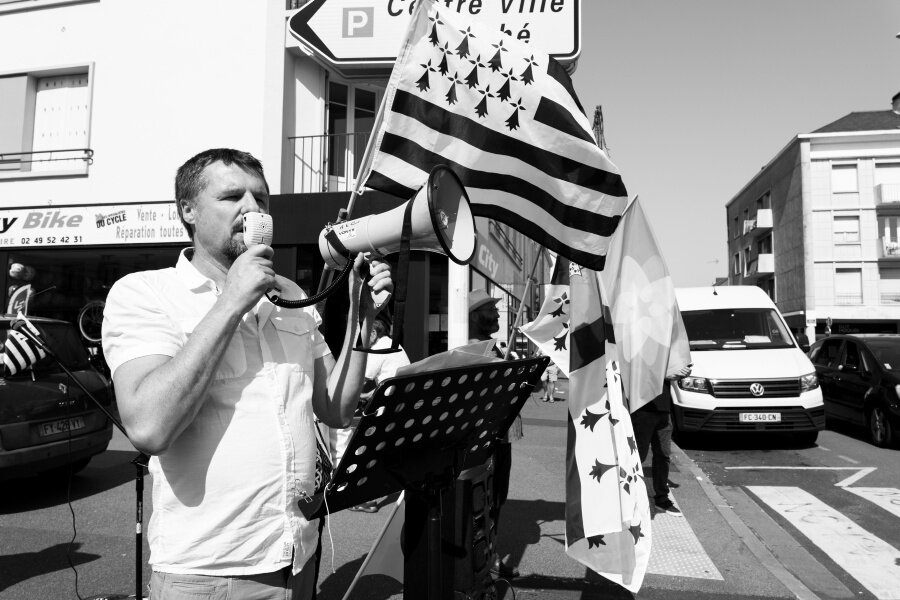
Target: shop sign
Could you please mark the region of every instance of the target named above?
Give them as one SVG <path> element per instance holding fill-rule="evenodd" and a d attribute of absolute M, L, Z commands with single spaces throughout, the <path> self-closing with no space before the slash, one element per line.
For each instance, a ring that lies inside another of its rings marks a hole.
<path fill-rule="evenodd" d="M 501 248 L 495 240 L 477 232 L 477 246 L 473 266 L 490 280 L 499 284 L 507 284 L 521 282 L 522 278 L 521 271 Z"/>
<path fill-rule="evenodd" d="M 400 43 L 404 39 L 415 0 L 311 0 L 289 19 L 289 32 L 296 39 L 336 66 L 393 66 Z M 535 46 L 565 64 L 574 61 L 580 52 L 580 0 L 440 0 L 448 9 L 459 13 L 462 17 L 495 29 L 499 29 L 511 36 Z"/>
<path fill-rule="evenodd" d="M 75 246 L 176 243 L 190 241 L 178 217 L 174 202 L 159 203 L 76 206 L 0 210 L 0 248 Z"/>

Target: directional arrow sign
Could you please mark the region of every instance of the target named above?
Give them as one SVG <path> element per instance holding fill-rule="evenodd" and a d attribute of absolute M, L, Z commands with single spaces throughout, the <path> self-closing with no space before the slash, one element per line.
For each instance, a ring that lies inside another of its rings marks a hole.
<path fill-rule="evenodd" d="M 289 31 L 299 42 L 336 66 L 390 66 L 395 60 L 407 30 L 409 19 L 415 0 L 312 0 L 289 19 Z M 546 52 L 564 64 L 575 60 L 580 52 L 580 0 L 439 0 L 464 17 L 501 30 Z"/>

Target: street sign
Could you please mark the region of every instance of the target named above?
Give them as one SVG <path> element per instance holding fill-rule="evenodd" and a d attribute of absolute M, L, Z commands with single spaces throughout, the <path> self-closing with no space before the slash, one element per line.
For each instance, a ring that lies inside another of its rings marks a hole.
<path fill-rule="evenodd" d="M 289 19 L 289 32 L 296 40 L 335 66 L 370 67 L 391 66 L 395 60 L 405 35 L 415 0 L 311 0 Z M 546 52 L 564 64 L 574 62 L 580 51 L 580 0 L 439 0 L 444 4 L 464 17 L 488 26 L 497 28 Z"/>

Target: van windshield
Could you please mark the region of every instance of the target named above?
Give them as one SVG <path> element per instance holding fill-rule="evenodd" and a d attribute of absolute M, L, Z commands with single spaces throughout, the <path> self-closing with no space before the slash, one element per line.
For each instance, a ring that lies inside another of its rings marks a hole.
<path fill-rule="evenodd" d="M 692 351 L 756 349 L 761 348 L 783 348 L 794 347 L 793 339 L 774 309 L 721 309 L 682 311 L 682 315 Z"/>

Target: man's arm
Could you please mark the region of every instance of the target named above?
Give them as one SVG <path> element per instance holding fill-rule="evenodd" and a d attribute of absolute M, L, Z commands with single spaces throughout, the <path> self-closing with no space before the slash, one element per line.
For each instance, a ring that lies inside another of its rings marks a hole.
<path fill-rule="evenodd" d="M 350 304 L 346 330 L 340 354 L 336 361 L 330 354 L 314 361 L 314 385 L 313 406 L 316 416 L 329 427 L 344 428 L 350 425 L 362 391 L 367 359 L 367 353 L 353 351 L 356 339 L 360 336 L 363 348 L 368 348 L 372 321 L 386 300 L 378 307 L 372 297 L 381 293 L 391 293 L 393 289 L 389 264 L 374 260 L 370 265 L 370 279 L 365 284 L 359 272 L 363 259 L 359 254 L 350 279 Z M 359 324 L 361 314 L 364 318 L 362 328 Z M 364 286 L 369 287 L 364 293 L 360 293 Z"/>
<path fill-rule="evenodd" d="M 114 379 L 118 407 L 131 442 L 139 449 L 150 454 L 158 454 L 166 450 L 193 420 L 202 406 L 209 386 L 231 338 L 243 316 L 274 283 L 274 272 L 271 267 L 272 248 L 260 245 L 252 248 L 239 257 L 229 271 L 222 291 L 213 307 L 198 324 L 187 342 L 174 357 L 153 354 L 129 360 L 116 369 Z"/>

